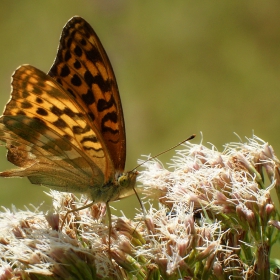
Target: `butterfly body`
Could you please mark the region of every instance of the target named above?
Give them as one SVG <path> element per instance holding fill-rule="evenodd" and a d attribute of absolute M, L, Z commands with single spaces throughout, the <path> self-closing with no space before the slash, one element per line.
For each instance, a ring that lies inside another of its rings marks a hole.
<path fill-rule="evenodd" d="M 34 184 L 44 185 L 59 191 L 84 193 L 89 195 L 94 202 L 103 202 L 107 203 L 125 196 L 134 188 L 137 172 L 123 173 L 125 164 L 126 150 L 125 128 L 120 98 L 115 77 L 110 62 L 104 49 L 96 34 L 88 23 L 80 17 L 72 17 L 63 29 L 56 59 L 48 75 L 31 65 L 22 65 L 13 73 L 11 97 L 0 120 L 0 141 L 4 142 L 8 151 L 7 159 L 20 168 L 0 173 L 1 177 L 27 177 Z"/>

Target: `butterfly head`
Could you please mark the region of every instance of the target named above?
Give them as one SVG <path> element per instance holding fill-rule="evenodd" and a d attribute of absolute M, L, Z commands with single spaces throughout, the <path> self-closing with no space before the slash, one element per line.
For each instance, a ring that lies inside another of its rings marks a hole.
<path fill-rule="evenodd" d="M 128 196 L 132 194 L 134 187 L 136 183 L 136 178 L 138 174 L 138 171 L 134 171 L 131 171 L 120 174 L 120 175 L 117 180 L 120 193 L 119 198 L 123 198 Z"/>

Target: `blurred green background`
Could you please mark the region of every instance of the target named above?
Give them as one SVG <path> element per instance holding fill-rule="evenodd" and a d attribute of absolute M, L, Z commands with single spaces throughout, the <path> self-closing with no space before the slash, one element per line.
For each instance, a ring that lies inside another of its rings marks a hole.
<path fill-rule="evenodd" d="M 174 145 L 194 133 L 198 134 L 194 142 L 200 142 L 200 131 L 203 132 L 204 144 L 211 142 L 221 151 L 224 143 L 238 140 L 234 133 L 238 133 L 242 138 L 255 134 L 271 144 L 279 157 L 280 151 L 279 133 L 280 127 L 280 2 L 272 0 L 262 1 L 181 1 L 77 0 L 62 0 L 36 1 L 27 0 L 23 1 L 0 1 L 0 105 L 2 109 L 10 97 L 10 81 L 12 73 L 19 65 L 27 63 L 47 72 L 52 64 L 55 57 L 61 31 L 68 19 L 75 15 L 83 16 L 94 28 L 101 40 L 108 54 L 114 69 L 120 90 L 126 123 L 127 141 L 127 160 L 126 169 L 131 170 L 143 154 L 156 154 Z M 48 197 L 42 193 L 46 188 L 31 185 L 27 179 L 8 179 L 0 178 L 0 204 L 9 208 L 13 204 L 20 208 L 31 203 L 37 206 L 44 200 L 43 210 L 51 207 Z M 139 206 L 133 197 L 111 205 L 123 209 L 127 215 L 126 205 Z M 5 148 L 0 148 L 0 170 L 10 168 L 11 164 L 7 163 L 5 156 Z M 170 152 L 159 158 L 165 163 L 175 152 Z"/>

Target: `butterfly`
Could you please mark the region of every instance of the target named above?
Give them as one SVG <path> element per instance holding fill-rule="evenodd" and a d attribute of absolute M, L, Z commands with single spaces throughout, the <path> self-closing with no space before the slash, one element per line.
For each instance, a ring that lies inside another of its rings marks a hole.
<path fill-rule="evenodd" d="M 20 168 L 7 171 L 0 172 L 0 177 L 26 177 L 34 184 L 43 185 L 62 192 L 76 192 L 86 194 L 93 200 L 88 206 L 98 202 L 108 203 L 129 195 L 133 192 L 136 181 L 137 171 L 124 172 L 126 153 L 126 146 L 125 127 L 122 106 L 115 76 L 109 59 L 98 37 L 92 27 L 82 18 L 77 16 L 70 19 L 66 24 L 63 29 L 56 58 L 50 70 L 47 74 L 30 65 L 21 65 L 14 73 L 12 77 L 12 90 L 11 97 L 0 119 L 0 141 L 4 142 L 7 149 L 7 160 Z"/>

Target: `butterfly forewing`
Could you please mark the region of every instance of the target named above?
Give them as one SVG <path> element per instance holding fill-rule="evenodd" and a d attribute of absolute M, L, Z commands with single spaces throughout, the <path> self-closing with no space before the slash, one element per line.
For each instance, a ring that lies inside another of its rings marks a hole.
<path fill-rule="evenodd" d="M 110 158 L 112 162 L 115 170 L 123 171 L 125 163 L 126 152 L 125 141 L 125 132 L 123 116 L 116 80 L 110 62 L 104 49 L 99 39 L 94 31 L 86 21 L 79 17 L 73 17 L 66 25 L 63 30 L 56 59 L 48 74 L 59 82 L 65 89 L 73 95 L 76 101 L 86 112 L 89 119 L 88 123 L 92 126 L 94 131 L 99 131 L 102 136 L 100 141 L 109 150 Z"/>

